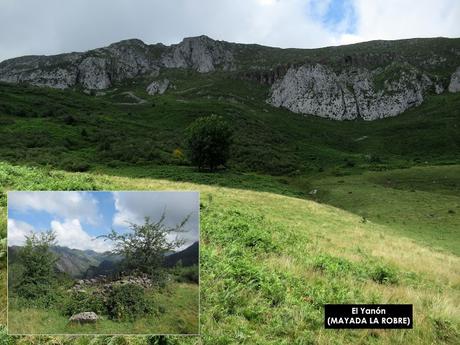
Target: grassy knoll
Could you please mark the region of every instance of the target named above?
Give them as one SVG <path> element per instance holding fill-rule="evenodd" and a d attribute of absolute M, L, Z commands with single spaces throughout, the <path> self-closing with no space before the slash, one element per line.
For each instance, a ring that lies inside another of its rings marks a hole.
<path fill-rule="evenodd" d="M 201 341 L 206 344 L 297 344 L 316 343 L 320 344 L 343 343 L 408 344 L 459 343 L 460 315 L 457 307 L 460 302 L 460 258 L 454 253 L 436 250 L 431 246 L 401 236 L 394 224 L 375 221 L 370 217 L 364 223 L 362 216 L 312 201 L 271 192 L 254 191 L 184 182 L 173 182 L 162 179 L 123 177 L 101 174 L 69 173 L 40 168 L 29 168 L 0 163 L 0 183 L 4 191 L 16 189 L 38 190 L 43 189 L 119 189 L 123 190 L 174 189 L 199 190 L 201 194 L 201 232 L 202 236 L 201 261 Z M 414 303 L 414 330 L 354 330 L 331 331 L 323 329 L 323 303 L 369 303 Z M 194 341 L 189 338 L 170 338 L 179 343 Z M 5 216 L 5 199 L 2 195 L 3 219 Z"/>

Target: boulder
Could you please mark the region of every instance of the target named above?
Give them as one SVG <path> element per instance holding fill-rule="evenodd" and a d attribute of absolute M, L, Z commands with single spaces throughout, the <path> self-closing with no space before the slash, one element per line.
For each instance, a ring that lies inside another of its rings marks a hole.
<path fill-rule="evenodd" d="M 77 323 L 97 323 L 95 322 L 101 318 L 96 314 L 97 313 L 92 312 L 81 312 L 70 317 L 69 320 L 70 322 Z"/>
<path fill-rule="evenodd" d="M 454 73 L 451 76 L 450 82 L 448 87 L 448 91 L 452 93 L 459 92 L 460 90 L 460 67 L 458 67 Z"/>
<path fill-rule="evenodd" d="M 167 90 L 170 84 L 170 82 L 168 79 L 164 79 L 161 81 L 154 81 L 147 86 L 146 90 L 149 95 L 162 94 Z"/>

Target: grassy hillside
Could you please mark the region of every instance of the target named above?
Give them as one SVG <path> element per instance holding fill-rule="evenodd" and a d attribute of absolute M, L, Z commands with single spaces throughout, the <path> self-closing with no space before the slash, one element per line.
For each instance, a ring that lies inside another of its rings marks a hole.
<path fill-rule="evenodd" d="M 460 139 L 460 94 L 428 95 L 425 104 L 397 117 L 373 122 L 355 121 L 338 122 L 314 117 L 304 117 L 268 105 L 264 102 L 269 88 L 247 81 L 238 80 L 227 74 L 216 73 L 201 75 L 192 71 L 164 71 L 163 76 L 169 78 L 176 87 L 161 96 L 148 96 L 145 91 L 148 80 L 138 80 L 120 85 L 103 96 L 91 96 L 78 92 L 0 85 L 0 134 L 4 143 L 0 148 L 0 158 L 9 162 L 48 165 L 74 171 L 86 171 L 100 166 L 116 168 L 133 165 L 182 165 L 187 163 L 183 158 L 172 155 L 175 148 L 184 151 L 183 133 L 186 126 L 197 117 L 214 113 L 224 116 L 235 129 L 235 143 L 229 164 L 234 170 L 264 173 L 274 175 L 300 175 L 326 171 L 333 173 L 337 170 L 379 170 L 427 164 L 459 163 Z M 143 104 L 121 105 L 118 96 L 129 90 L 148 102 Z"/>
<path fill-rule="evenodd" d="M 158 78 L 168 78 L 173 86 L 163 95 L 149 96 L 145 90 L 151 78 L 129 80 L 101 93 L 89 95 L 77 90 L 64 91 L 0 83 L 0 236 L 4 237 L 6 230 L 6 190 L 115 190 L 188 189 L 201 191 L 201 338 L 169 338 L 169 344 L 413 344 L 460 344 L 460 191 L 460 94 L 426 95 L 423 104 L 396 117 L 370 122 L 358 120 L 341 122 L 295 114 L 267 105 L 268 86 L 249 81 L 239 72 L 216 72 L 204 74 L 179 69 L 162 71 Z M 332 66 L 341 66 L 345 55 L 358 65 L 374 67 L 386 59 L 393 59 L 392 50 L 397 51 L 416 65 L 424 64 L 433 50 L 448 58 L 443 66 L 434 64 L 433 70 L 445 79 L 458 60 L 452 54 L 460 40 L 434 39 L 388 42 L 372 42 L 338 48 L 333 47 L 315 50 L 280 50 L 252 45 L 236 46 L 237 59 L 245 69 L 256 63 L 268 69 L 282 62 L 329 60 Z M 323 303 L 414 303 L 415 329 L 405 331 L 387 330 L 325 331 L 322 326 Z M 197 172 L 179 152 L 185 152 L 184 130 L 197 117 L 214 113 L 223 116 L 236 131 L 228 168 L 213 174 Z M 73 344 L 138 344 L 155 343 L 147 338 L 40 338 L 42 343 Z M 67 332 L 63 320 L 50 314 L 50 319 Z M 38 340 L 25 337 L 16 339 L 19 344 Z M 16 322 L 27 316 L 10 315 Z M 0 324 L 7 319 L 4 309 Z M 33 310 L 26 312 L 30 320 Z"/>
<path fill-rule="evenodd" d="M 440 251 L 401 236 L 399 230 L 391 224 L 380 224 L 369 219 L 364 222 L 362 216 L 312 201 L 271 192 L 264 192 L 147 178 L 120 177 L 101 174 L 69 173 L 40 168 L 29 168 L 0 163 L 0 180 L 3 190 L 22 189 L 38 190 L 43 189 L 101 189 L 110 190 L 181 189 L 200 190 L 202 209 L 201 224 L 202 243 L 201 254 L 201 325 L 202 341 L 206 344 L 286 344 L 315 342 L 320 344 L 345 343 L 408 344 L 459 343 L 460 315 L 457 306 L 460 302 L 460 260 L 458 256 L 447 251 Z M 370 330 L 344 331 L 323 330 L 322 323 L 324 303 L 343 303 L 347 302 L 414 303 L 414 330 L 374 331 Z M 5 224 L 5 200 L 3 196 L 2 203 L 2 224 Z M 266 183 L 277 189 L 276 183 L 267 178 Z M 355 190 L 368 187 L 363 183 L 355 186 Z M 188 339 L 175 338 L 178 343 L 192 341 Z M 378 172 L 366 179 L 379 179 Z M 392 203 L 398 203 L 401 198 L 393 198 Z"/>

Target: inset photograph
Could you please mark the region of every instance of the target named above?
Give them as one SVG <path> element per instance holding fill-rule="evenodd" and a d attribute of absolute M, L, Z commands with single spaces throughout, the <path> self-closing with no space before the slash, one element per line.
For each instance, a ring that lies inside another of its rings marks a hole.
<path fill-rule="evenodd" d="M 16 334 L 199 334 L 199 192 L 149 192 L 128 191 L 112 192 L 49 191 L 45 192 L 8 192 L 8 333 Z"/>

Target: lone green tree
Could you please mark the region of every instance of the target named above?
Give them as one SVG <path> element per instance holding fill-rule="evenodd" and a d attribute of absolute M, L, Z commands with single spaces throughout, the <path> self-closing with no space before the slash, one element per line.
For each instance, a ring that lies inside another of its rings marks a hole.
<path fill-rule="evenodd" d="M 221 116 L 213 115 L 196 119 L 187 129 L 186 133 L 187 149 L 187 155 L 192 164 L 196 165 L 199 170 L 207 168 L 213 171 L 220 165 L 225 165 L 230 155 L 230 148 L 232 141 L 232 130 L 226 121 Z"/>
<path fill-rule="evenodd" d="M 57 259 L 56 255 L 51 252 L 50 248 L 55 245 L 56 236 L 53 231 L 46 231 L 48 232 L 32 233 L 27 236 L 25 244 L 18 252 L 18 262 L 24 267 L 21 276 L 16 283 L 16 291 L 20 296 L 31 299 L 40 298 L 48 294 L 52 290 L 51 287 L 56 281 L 55 266 Z"/>
<path fill-rule="evenodd" d="M 182 222 L 173 227 L 165 226 L 165 213 L 163 213 L 160 219 L 156 222 L 151 220 L 149 217 L 145 217 L 144 223 L 140 225 L 129 222 L 130 231 L 125 233 L 119 233 L 112 229 L 108 235 L 98 236 L 113 241 L 114 246 L 112 253 L 123 257 L 123 268 L 135 274 L 140 273 L 144 273 L 156 278 L 159 276 L 166 254 L 182 246 L 185 242 L 178 234 L 185 232 L 184 227 L 190 217 L 185 217 Z"/>

